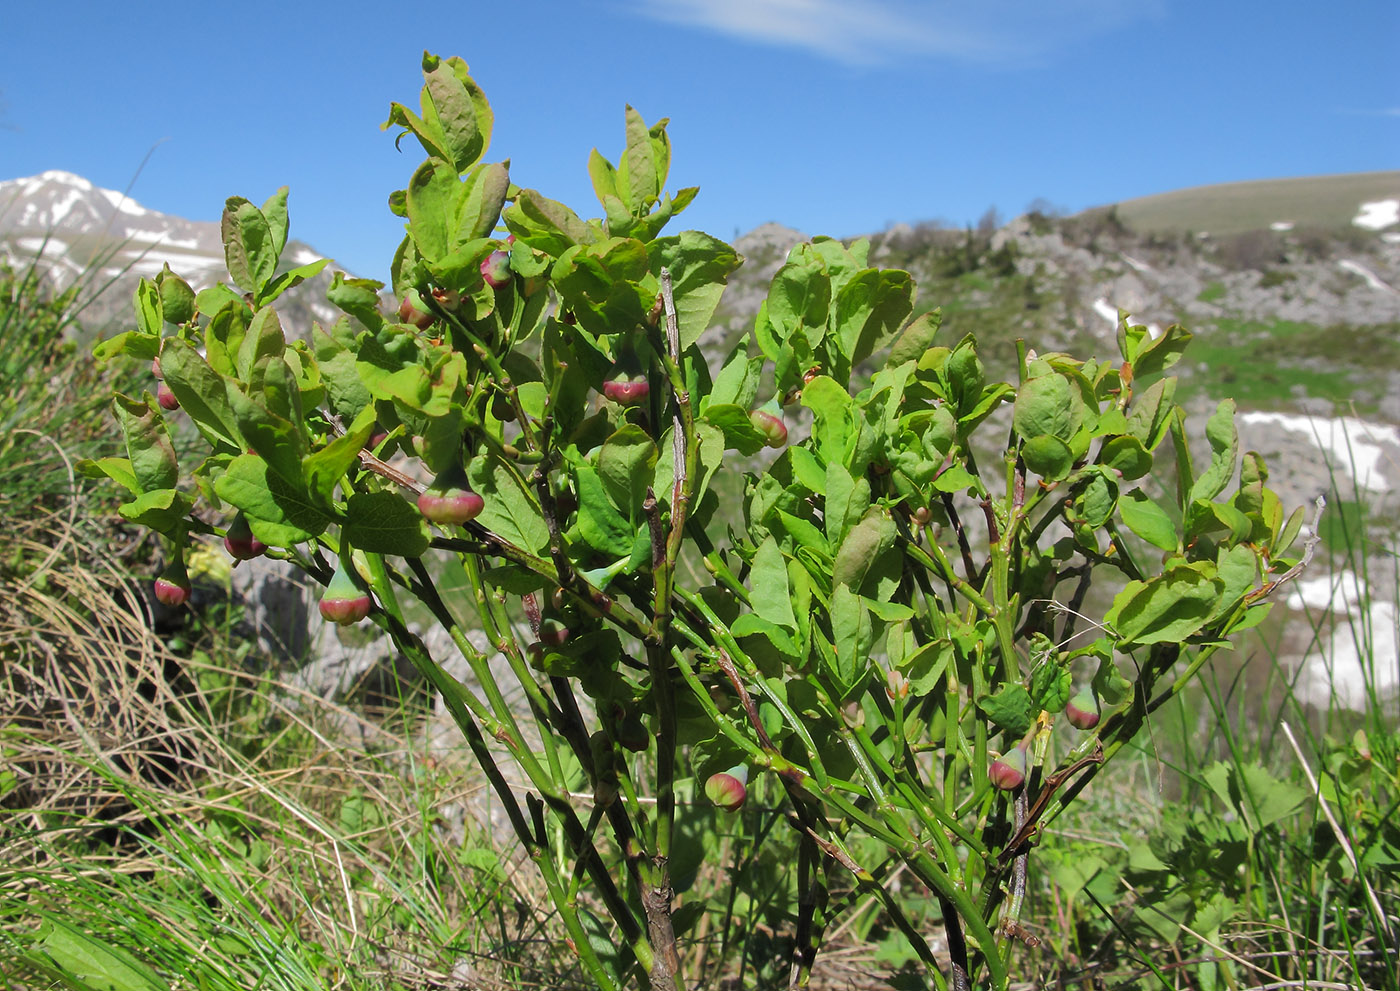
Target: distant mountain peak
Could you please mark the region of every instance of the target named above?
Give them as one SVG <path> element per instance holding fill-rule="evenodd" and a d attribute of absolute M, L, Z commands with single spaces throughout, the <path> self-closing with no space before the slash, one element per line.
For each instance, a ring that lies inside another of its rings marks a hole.
<path fill-rule="evenodd" d="M 133 284 L 139 276 L 154 277 L 166 264 L 198 290 L 228 277 L 219 222 L 195 221 L 149 209 L 123 193 L 98 186 L 84 177 L 56 168 L 32 176 L 0 181 L 0 260 L 22 269 L 36 263 L 53 286 L 62 289 L 79 282 L 95 290 L 112 284 L 103 294 L 104 304 L 96 310 L 100 317 L 125 321 Z M 304 265 L 323 256 L 295 239 L 283 250 L 283 265 Z M 311 308 L 311 316 L 322 321 L 333 321 L 338 314 L 323 302 Z"/>

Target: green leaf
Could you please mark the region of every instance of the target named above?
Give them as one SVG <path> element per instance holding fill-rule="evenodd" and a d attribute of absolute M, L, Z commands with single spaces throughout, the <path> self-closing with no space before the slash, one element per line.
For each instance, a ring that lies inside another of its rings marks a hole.
<path fill-rule="evenodd" d="M 301 460 L 306 453 L 307 445 L 302 425 L 270 412 L 263 404 L 249 397 L 236 384 L 230 383 L 227 394 L 241 434 L 254 453 L 262 458 L 291 486 L 298 489 L 303 487 Z"/>
<path fill-rule="evenodd" d="M 1192 339 L 1193 335 L 1178 325 L 1172 324 L 1160 336 L 1139 348 L 1132 363 L 1134 378 L 1140 380 L 1172 366 L 1177 362 Z"/>
<path fill-rule="evenodd" d="M 472 489 L 482 496 L 485 506 L 476 521 L 513 545 L 532 553 L 540 553 L 548 545 L 549 534 L 543 518 L 528 492 L 508 466 L 494 456 L 473 459 L 468 468 L 468 476 Z"/>
<path fill-rule="evenodd" d="M 840 546 L 852 526 L 863 517 L 870 503 L 870 486 L 866 478 L 855 479 L 843 465 L 837 462 L 828 464 L 826 471 L 825 486 L 827 495 L 824 521 L 828 543 L 833 546 Z"/>
<path fill-rule="evenodd" d="M 711 404 L 703 415 L 703 420 L 722 432 L 727 447 L 738 451 L 745 456 L 754 454 L 766 445 L 766 436 L 755 428 L 750 420 L 748 409 L 732 404 L 717 405 Z"/>
<path fill-rule="evenodd" d="M 1235 472 L 1238 459 L 1238 436 L 1234 421 L 1235 405 L 1233 399 L 1224 399 L 1206 425 L 1206 434 L 1212 450 L 1211 464 L 1203 470 L 1191 488 L 1190 497 L 1192 501 L 1199 499 L 1212 500 L 1225 489 Z"/>
<path fill-rule="evenodd" d="M 342 272 L 334 272 L 332 283 L 327 292 L 327 300 L 346 313 L 352 316 L 372 332 L 377 332 L 384 321 L 380 308 L 379 292 L 384 288 L 381 282 L 369 279 L 349 278 Z"/>
<path fill-rule="evenodd" d="M 240 288 L 258 295 L 275 274 L 280 252 L 268 220 L 258 208 L 241 196 L 227 199 L 221 222 L 221 232 L 224 245 L 226 262 L 231 279 Z"/>
<path fill-rule="evenodd" d="M 792 608 L 786 563 L 775 539 L 770 535 L 758 547 L 750 571 L 750 602 L 755 614 L 763 619 L 791 630 L 796 630 L 797 624 Z"/>
<path fill-rule="evenodd" d="M 598 455 L 597 472 L 613 503 L 632 521 L 639 521 L 647 490 L 653 479 L 658 454 L 656 446 L 646 431 L 636 424 L 627 424 L 612 434 L 604 443 Z"/>
<path fill-rule="evenodd" d="M 1133 480 L 1145 475 L 1152 469 L 1153 459 L 1140 440 L 1132 436 L 1118 436 L 1106 441 L 1100 451 L 1098 460 L 1101 465 L 1121 473 L 1123 480 Z"/>
<path fill-rule="evenodd" d="M 1308 792 L 1295 784 L 1274 777 L 1263 767 L 1256 763 L 1229 765 L 1218 762 L 1202 772 L 1202 778 L 1227 807 L 1243 817 L 1251 833 L 1255 834 L 1293 813 L 1308 798 Z"/>
<path fill-rule="evenodd" d="M 145 335 L 159 337 L 163 326 L 162 305 L 158 288 L 154 282 L 142 277 L 139 281 L 134 293 L 134 305 L 139 331 Z"/>
<path fill-rule="evenodd" d="M 191 344 L 182 339 L 171 337 L 165 342 L 161 355 L 161 367 L 165 383 L 180 401 L 180 406 L 191 418 L 210 443 L 216 445 L 221 443 L 240 452 L 243 448 L 236 418 L 230 405 L 226 380 L 211 367 Z"/>
<path fill-rule="evenodd" d="M 134 495 L 139 495 L 141 491 L 128 458 L 105 457 L 96 460 L 82 459 L 75 463 L 75 467 L 78 472 L 88 478 L 109 478 L 121 484 Z"/>
<path fill-rule="evenodd" d="M 942 312 L 940 307 L 917 316 L 901 334 L 892 347 L 887 363 L 887 367 L 895 367 L 906 362 L 913 361 L 917 362 L 932 346 L 942 322 Z"/>
<path fill-rule="evenodd" d="M 179 478 L 177 459 L 165 422 L 148 395 L 139 401 L 117 393 L 114 402 L 114 409 L 123 430 L 132 471 L 140 491 L 171 489 L 177 485 Z"/>
<path fill-rule="evenodd" d="M 872 269 L 859 272 L 841 287 L 834 302 L 835 330 L 843 354 L 848 355 L 852 365 L 858 364 L 891 341 L 912 310 L 914 289 L 912 280 L 906 271 Z"/>
<path fill-rule="evenodd" d="M 1047 434 L 1041 434 L 1028 439 L 1022 444 L 1021 453 L 1027 468 L 1047 481 L 1057 481 L 1067 477 L 1073 468 L 1074 456 L 1068 445 L 1057 437 Z"/>
<path fill-rule="evenodd" d="M 1103 526 L 1112 515 L 1118 499 L 1118 487 L 1112 477 L 1099 470 L 1090 476 L 1087 483 L 1076 499 L 1077 507 L 1089 527 L 1096 529 Z"/>
<path fill-rule="evenodd" d="M 65 977 L 77 982 L 77 986 L 87 991 L 167 991 L 168 985 L 164 984 L 153 970 L 125 950 L 88 935 L 76 926 L 46 913 L 36 935 L 39 946 Z"/>
<path fill-rule="evenodd" d="M 467 73 L 468 65 L 456 56 L 441 61 L 424 53 L 424 83 L 421 99 L 424 123 L 446 158 L 459 173 L 465 173 L 481 159 L 489 145 L 493 123 L 493 115 L 482 91 Z"/>
<path fill-rule="evenodd" d="M 830 601 L 830 618 L 834 640 L 835 664 L 828 672 L 844 700 L 862 681 L 870 664 L 870 652 L 874 642 L 874 631 L 867 608 L 861 598 L 845 584 L 836 583 Z"/>
<path fill-rule="evenodd" d="M 978 699 L 977 705 L 989 719 L 1012 736 L 1017 737 L 1024 735 L 1029 728 L 1034 715 L 1039 711 L 1026 688 L 1018 683 L 1004 685 L 997 693 Z"/>
<path fill-rule="evenodd" d="M 1223 583 L 1208 578 L 1195 568 L 1188 566 L 1175 566 L 1146 582 L 1131 581 L 1116 597 L 1104 620 L 1105 624 L 1118 631 L 1121 645 L 1166 642 L 1179 643 L 1200 630 L 1209 618 L 1223 589 Z"/>
<path fill-rule="evenodd" d="M 243 455 L 233 459 L 225 473 L 215 483 L 215 491 L 220 498 L 245 512 L 255 537 L 272 546 L 289 547 L 313 538 L 323 532 L 331 522 L 331 517 L 323 511 L 305 487 L 291 484 L 270 468 L 267 462 L 255 455 Z"/>
<path fill-rule="evenodd" d="M 1028 380 L 1020 387 L 1014 404 L 1013 423 L 1015 430 L 1021 437 L 1029 439 L 1043 435 L 1050 435 L 1068 443 L 1083 425 L 1083 402 L 1079 393 L 1065 376 L 1052 372 Z"/>
<path fill-rule="evenodd" d="M 663 266 L 671 273 L 682 353 L 690 348 L 708 327 L 727 283 L 728 277 L 743 261 L 730 245 L 709 235 L 695 231 L 685 231 L 678 235 L 654 240 L 647 244 L 648 263 L 651 273 L 658 277 Z"/>
<path fill-rule="evenodd" d="M 351 466 L 358 462 L 359 454 L 375 430 L 377 424 L 371 407 L 365 407 L 361 415 L 345 434 L 334 439 L 322 449 L 303 458 L 302 472 L 309 490 L 327 509 L 331 506 L 335 487 Z"/>
<path fill-rule="evenodd" d="M 92 348 L 93 355 L 99 362 L 104 362 L 118 354 L 125 354 L 142 361 L 149 361 L 158 354 L 161 340 L 158 336 L 139 331 L 127 331 L 105 340 L 99 340 Z"/>
<path fill-rule="evenodd" d="M 874 507 L 849 532 L 840 544 L 832 570 L 833 587 L 843 584 L 848 585 L 853 592 L 859 592 L 867 574 L 877 558 L 892 546 L 897 535 L 897 528 L 887 511 Z"/>
<path fill-rule="evenodd" d="M 280 358 L 286 350 L 286 338 L 276 311 L 270 307 L 259 311 L 253 318 L 239 343 L 236 359 L 236 365 L 239 378 L 245 382 L 249 380 L 256 365 L 265 358 Z"/>
<path fill-rule="evenodd" d="M 344 533 L 352 547 L 371 553 L 392 554 L 407 557 L 418 557 L 426 551 L 430 542 L 428 528 L 417 508 L 395 492 L 379 491 L 352 494 L 348 501 Z"/>
<path fill-rule="evenodd" d="M 814 418 L 812 437 L 818 455 L 829 465 L 835 463 L 846 464 L 848 455 L 854 447 L 856 427 L 852 411 L 852 400 L 845 389 L 828 376 L 818 375 L 803 388 L 800 404 L 813 410 Z"/>
<path fill-rule="evenodd" d="M 618 174 L 618 190 L 634 215 L 642 215 L 656 200 L 660 190 L 657 174 L 657 166 L 649 131 L 641 115 L 628 104 L 625 109 L 626 130 L 626 146 Z"/>
<path fill-rule="evenodd" d="M 1066 664 L 1062 664 L 1056 655 L 1052 654 L 1036 666 L 1032 673 L 1030 693 L 1035 709 L 1056 713 L 1062 711 L 1073 693 L 1073 679 L 1070 667 Z"/>
<path fill-rule="evenodd" d="M 1150 544 L 1164 551 L 1176 550 L 1180 542 L 1177 530 L 1169 515 L 1141 490 L 1134 490 L 1118 500 L 1119 511 L 1125 525 L 1135 534 Z"/>
<path fill-rule="evenodd" d="M 193 505 L 191 498 L 172 488 L 142 492 L 134 501 L 118 506 L 118 512 L 126 520 L 166 534 L 172 534 L 179 523 L 189 512 Z"/>

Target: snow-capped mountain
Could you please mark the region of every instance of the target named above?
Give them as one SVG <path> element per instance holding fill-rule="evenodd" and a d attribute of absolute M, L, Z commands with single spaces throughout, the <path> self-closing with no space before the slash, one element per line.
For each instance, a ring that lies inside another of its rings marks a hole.
<path fill-rule="evenodd" d="M 218 222 L 194 221 L 148 209 L 120 192 L 98 187 L 83 177 L 53 169 L 31 177 L 0 181 L 0 260 L 23 270 L 35 262 L 53 287 L 61 290 L 78 283 L 94 300 L 85 310 L 83 323 L 97 330 L 113 330 L 130 321 L 131 294 L 139 276 L 153 277 L 166 264 L 198 290 L 228 277 Z M 305 332 L 313 319 L 330 323 L 339 313 L 325 302 L 324 291 L 329 282 L 329 271 L 291 292 L 278 307 L 286 323 Z M 306 264 L 323 256 L 294 239 L 283 253 L 284 267 Z"/>

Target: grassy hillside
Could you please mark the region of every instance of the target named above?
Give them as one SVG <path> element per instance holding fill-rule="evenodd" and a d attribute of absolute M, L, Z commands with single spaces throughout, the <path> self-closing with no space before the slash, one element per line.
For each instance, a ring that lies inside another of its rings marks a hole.
<path fill-rule="evenodd" d="M 1298 228 L 1336 229 L 1350 226 L 1360 203 L 1390 198 L 1400 198 L 1400 171 L 1380 172 L 1239 182 L 1197 187 L 1123 201 L 1116 205 L 1118 219 L 1131 230 L 1142 234 L 1190 231 L 1206 231 L 1217 236 L 1267 228 L 1274 222 L 1292 222 Z"/>

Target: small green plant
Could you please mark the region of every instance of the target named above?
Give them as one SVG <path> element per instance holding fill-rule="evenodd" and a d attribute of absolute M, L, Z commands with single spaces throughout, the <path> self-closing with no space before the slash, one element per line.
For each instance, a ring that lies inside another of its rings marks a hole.
<path fill-rule="evenodd" d="M 1257 455 L 1240 453 L 1228 399 L 1208 422 L 1209 457 L 1194 462 L 1169 369 L 1191 338 L 1177 326 L 1156 338 L 1124 322 L 1112 362 L 1019 350 L 1016 384 L 988 381 L 974 338 L 943 342 L 936 311 L 916 318 L 912 278 L 867 264 L 867 246 L 819 238 L 793 248 L 749 332 L 713 369 L 699 344 L 739 256 L 705 233 L 661 234 L 697 191 L 664 192 L 672 153 L 665 126 L 626 109 L 624 149 L 615 163 L 594 150 L 587 165 L 604 217 L 588 220 L 487 162 L 492 111 L 461 60 L 424 55 L 421 113 L 394 103 L 387 123 L 418 139 L 427 156 L 389 203 L 406 224 L 391 270 L 400 323 L 381 314 L 380 284 L 336 275 L 328 296 L 347 315 L 306 342 L 286 338 L 274 302 L 323 263 L 278 273 L 289 224 L 285 188 L 259 206 L 238 196 L 227 201 L 222 228 L 231 283 L 200 292 L 193 313 L 169 314 L 154 282 L 136 291 L 137 327 L 97 349 L 159 362 L 179 413 L 146 396 L 116 398 L 128 455 L 84 464 L 129 490 L 121 515 L 162 533 L 176 557 L 213 510 L 241 512 L 255 538 L 326 587 L 320 610 L 332 622 L 374 621 L 441 694 L 538 870 L 580 964 L 597 987 L 686 988 L 691 935 L 732 909 L 732 891 L 677 890 L 691 797 L 752 815 L 759 795 L 786 842 L 752 843 L 748 854 L 766 875 L 772 937 L 763 979 L 807 983 L 824 935 L 849 909 L 872 900 L 937 987 L 1006 989 L 1031 848 L 1038 832 L 1228 638 L 1262 619 L 1302 520 L 1284 513 Z M 409 617 L 427 614 L 449 633 L 481 687 L 471 691 L 445 671 Z M 910 918 L 893 879 L 912 877 L 943 918 L 948 954 L 940 957 Z M 1079 683 L 1090 682 L 1101 716 L 1059 746 L 1052 732 Z M 476 494 L 471 513 L 420 512 L 424 477 L 446 473 L 452 490 Z M 1076 631 L 1087 588 L 1107 579 L 1118 593 L 1087 644 Z M 523 713 L 467 631 L 469 614 L 529 699 Z M 170 417 L 187 419 L 206 444 L 202 460 L 177 463 Z M 416 477 L 366 450 L 378 434 L 418 460 Z M 466 575 L 468 595 L 445 597 L 440 576 L 449 564 Z M 511 788 L 494 739 L 528 784 Z M 1176 480 L 1169 494 L 1150 481 L 1164 463 Z"/>

